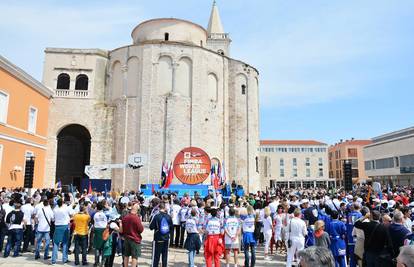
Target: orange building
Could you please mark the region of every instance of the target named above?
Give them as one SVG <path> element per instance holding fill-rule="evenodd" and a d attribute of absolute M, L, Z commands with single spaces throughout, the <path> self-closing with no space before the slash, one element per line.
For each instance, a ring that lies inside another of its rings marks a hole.
<path fill-rule="evenodd" d="M 21 69 L 16 66 L 0 55 L 0 187 L 22 187 L 24 183 L 24 177 L 26 161 L 27 158 L 34 157 L 34 169 L 33 188 L 44 187 L 44 178 L 47 135 L 49 104 L 53 92 Z"/>
<path fill-rule="evenodd" d="M 361 182 L 368 178 L 365 172 L 364 158 L 363 149 L 364 146 L 372 143 L 372 140 L 356 140 L 353 139 L 349 140 L 342 140 L 334 145 L 331 145 L 328 150 L 329 166 L 329 178 L 335 178 L 338 186 L 343 184 L 344 177 L 343 174 L 343 166 L 344 160 L 350 160 L 352 164 L 352 175 L 354 183 Z"/>

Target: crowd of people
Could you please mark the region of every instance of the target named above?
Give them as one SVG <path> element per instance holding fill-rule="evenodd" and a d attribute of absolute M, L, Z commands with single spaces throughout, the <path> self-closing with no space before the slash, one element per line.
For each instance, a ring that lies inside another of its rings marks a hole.
<path fill-rule="evenodd" d="M 270 265 L 276 258 L 284 258 L 288 267 L 297 264 L 301 266 L 373 267 L 382 266 L 414 267 L 414 243 L 412 210 L 414 206 L 414 190 L 409 186 L 385 186 L 382 191 L 375 191 L 370 184 L 356 185 L 352 191 L 318 188 L 298 189 L 276 188 L 240 196 L 233 194 L 228 198 L 215 191 L 203 197 L 198 194 L 179 197 L 175 193 L 163 194 L 154 191 L 150 197 L 138 192 L 69 192 L 53 189 L 32 190 L 3 188 L 0 192 L 0 250 L 4 257 L 16 257 L 27 251 L 34 252 L 35 259 L 43 258 L 53 264 L 57 263 L 60 253 L 63 264 L 69 262 L 69 255 L 73 253 L 75 265 L 88 265 L 88 253 L 94 253 L 94 266 L 113 266 L 115 256 L 122 256 L 123 266 L 137 266 L 142 253 L 142 231 L 153 231 L 152 249 L 152 266 L 168 266 L 169 247 L 185 250 L 188 254 L 188 266 L 195 267 L 195 257 L 204 257 L 205 266 L 220 266 L 222 260 L 227 265 L 255 267 L 257 255 Z M 258 255 L 258 246 L 263 246 L 263 255 Z M 239 253 L 244 254 L 244 262 L 239 262 Z"/>

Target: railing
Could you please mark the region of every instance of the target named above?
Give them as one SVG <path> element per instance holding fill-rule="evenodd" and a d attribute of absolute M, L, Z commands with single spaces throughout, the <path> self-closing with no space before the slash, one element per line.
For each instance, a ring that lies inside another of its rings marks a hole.
<path fill-rule="evenodd" d="M 72 98 L 89 98 L 89 91 L 87 90 L 72 90 L 60 89 L 56 89 L 55 92 L 55 97 Z"/>
<path fill-rule="evenodd" d="M 210 33 L 208 36 L 209 39 L 229 39 L 229 34 L 227 33 Z"/>

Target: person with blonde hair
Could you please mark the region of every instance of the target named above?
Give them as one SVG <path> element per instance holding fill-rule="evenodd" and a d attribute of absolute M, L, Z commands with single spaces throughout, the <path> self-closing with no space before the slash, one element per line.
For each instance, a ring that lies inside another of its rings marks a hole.
<path fill-rule="evenodd" d="M 296 208 L 294 211 L 294 216 L 289 222 L 287 228 L 287 261 L 286 266 L 291 267 L 296 252 L 304 249 L 305 241 L 305 237 L 307 234 L 307 227 L 305 222 L 300 218 L 302 213 L 300 209 Z"/>
<path fill-rule="evenodd" d="M 330 248 L 331 240 L 330 242 L 330 237 L 328 233 L 324 231 L 325 229 L 325 224 L 323 220 L 317 220 L 314 225 L 315 229 L 314 233 L 315 241 L 315 245 L 319 247 L 324 247 L 328 249 Z"/>
<path fill-rule="evenodd" d="M 271 211 L 269 207 L 265 207 L 264 209 L 263 228 L 263 233 L 265 241 L 264 254 L 264 258 L 265 260 L 269 260 L 271 259 L 268 255 L 269 247 L 272 236 L 272 227 L 273 225 L 271 215 Z"/>

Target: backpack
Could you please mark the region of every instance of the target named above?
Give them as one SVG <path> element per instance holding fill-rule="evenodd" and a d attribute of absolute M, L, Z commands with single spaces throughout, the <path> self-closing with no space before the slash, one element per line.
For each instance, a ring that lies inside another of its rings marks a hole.
<path fill-rule="evenodd" d="M 170 234 L 169 233 L 170 231 L 170 227 L 168 221 L 166 217 L 162 217 L 160 224 L 159 230 L 162 235 Z"/>

